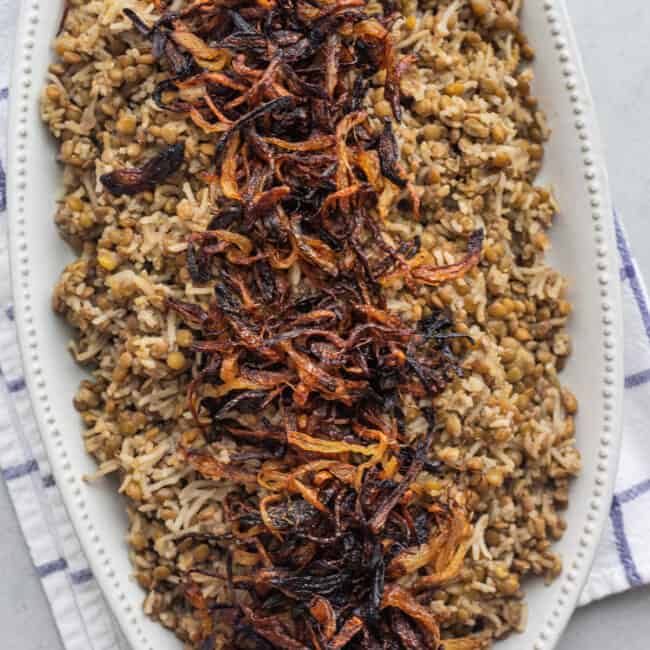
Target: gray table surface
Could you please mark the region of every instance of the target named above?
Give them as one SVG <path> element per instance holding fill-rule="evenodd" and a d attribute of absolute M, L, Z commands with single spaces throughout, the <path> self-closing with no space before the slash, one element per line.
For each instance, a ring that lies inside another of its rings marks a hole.
<path fill-rule="evenodd" d="M 607 151 L 612 188 L 617 208 L 624 219 L 637 259 L 646 278 L 650 278 L 650 247 L 643 244 L 650 239 L 650 226 L 646 214 L 650 192 L 650 58 L 647 45 L 650 32 L 650 6 L 646 0 L 568 0 L 592 88 Z M 34 571 L 4 484 L 0 481 L 0 628 L 2 632 L 0 647 L 4 650 L 61 650 L 62 646 L 45 597 Z M 607 650 L 618 647 L 627 650 L 649 650 L 650 640 L 650 587 L 613 597 L 576 611 L 558 650 L 573 650 L 582 647 L 592 650 Z"/>

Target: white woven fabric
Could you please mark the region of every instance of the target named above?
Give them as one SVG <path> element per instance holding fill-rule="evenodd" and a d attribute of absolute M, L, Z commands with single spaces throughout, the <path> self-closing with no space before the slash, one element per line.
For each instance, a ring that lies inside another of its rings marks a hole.
<path fill-rule="evenodd" d="M 66 650 L 126 650 L 128 646 L 121 636 L 91 573 L 61 500 L 34 419 L 24 383 L 11 306 L 6 239 L 6 125 L 9 96 L 8 85 L 9 57 L 0 57 L 0 466 L 32 557 L 35 571 L 40 577 L 51 606 Z M 650 521 L 645 515 L 650 507 L 650 447 L 645 440 L 647 423 L 650 419 L 650 401 L 646 397 L 650 376 L 650 313 L 644 287 L 626 243 L 622 227 L 617 223 L 617 230 L 624 295 L 626 392 L 624 402 L 624 438 L 620 469 L 610 518 L 601 543 L 593 570 L 581 598 L 583 604 L 650 581 Z M 4 53 L 11 50 L 18 4 L 15 0 L 0 0 L 0 47 Z"/>

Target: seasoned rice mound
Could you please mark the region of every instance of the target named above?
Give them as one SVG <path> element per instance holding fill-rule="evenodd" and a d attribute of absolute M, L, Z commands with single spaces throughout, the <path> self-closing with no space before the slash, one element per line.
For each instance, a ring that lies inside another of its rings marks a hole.
<path fill-rule="evenodd" d="M 571 351 L 566 326 L 571 311 L 566 280 L 545 262 L 550 228 L 559 209 L 550 191 L 534 184 L 549 131 L 533 93 L 532 50 L 519 30 L 520 0 L 403 0 L 392 32 L 402 54 L 416 52 L 419 63 L 404 70 L 401 85 L 405 114 L 395 128 L 404 169 L 411 174 L 422 205 L 422 221 L 415 222 L 406 207 L 408 192 L 388 185 L 379 199 L 392 237 L 421 237 L 423 263 L 450 264 L 462 258 L 468 233 L 484 228 L 485 240 L 481 263 L 461 279 L 409 293 L 395 277 L 387 287 L 390 308 L 407 321 L 417 321 L 439 307 L 452 312 L 458 332 L 470 335 L 475 343 L 463 361 L 464 377 L 456 379 L 434 403 L 444 422 L 433 450 L 444 469 L 427 483 L 433 493 L 461 495 L 473 513 L 473 538 L 459 578 L 437 590 L 429 607 L 440 617 L 445 636 L 479 635 L 494 640 L 526 627 L 523 578 L 533 575 L 552 581 L 562 570 L 561 560 L 551 547 L 564 533 L 570 478 L 580 471 L 580 456 L 574 438 L 575 397 L 557 378 Z M 193 335 L 165 305 L 166 296 L 208 304 L 213 288 L 193 286 L 186 264 L 187 236 L 206 230 L 218 185 L 201 179 L 214 170 L 215 139 L 181 116 L 160 110 L 150 97 L 157 83 L 170 76 L 155 63 L 149 43 L 121 13 L 129 7 L 150 24 L 156 17 L 154 5 L 143 0 L 68 0 L 69 11 L 54 47 L 59 60 L 50 66 L 41 115 L 58 141 L 65 193 L 55 216 L 61 235 L 75 248 L 79 257 L 64 270 L 54 290 L 53 307 L 75 328 L 71 351 L 90 371 L 73 401 L 83 420 L 85 447 L 99 465 L 98 476 L 117 474 L 129 513 L 128 540 L 135 578 L 145 591 L 144 610 L 178 635 L 190 649 L 200 647 L 201 623 L 178 597 L 184 571 L 208 565 L 209 549 L 187 532 L 225 533 L 222 505 L 229 483 L 204 480 L 180 456 L 178 447 L 201 447 L 207 443 L 187 407 L 186 392 L 197 362 L 189 351 Z M 98 177 L 117 168 L 140 165 L 165 146 L 184 141 L 187 172 L 180 182 L 166 183 L 136 196 L 110 197 Z M 371 124 L 378 132 L 390 111 L 380 72 L 365 100 Z M 411 400 L 404 412 L 413 433 L 426 428 L 422 400 Z M 224 584 L 205 575 L 200 578 L 206 596 L 215 596 Z M 291 275 L 297 291 L 301 280 L 297 265 Z M 224 443 L 219 458 L 227 463 L 230 449 Z"/>

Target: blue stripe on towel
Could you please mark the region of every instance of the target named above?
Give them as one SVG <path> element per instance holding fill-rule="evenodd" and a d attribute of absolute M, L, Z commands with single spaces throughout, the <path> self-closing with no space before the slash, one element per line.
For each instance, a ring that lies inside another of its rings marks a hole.
<path fill-rule="evenodd" d="M 625 388 L 632 388 L 643 385 L 650 382 L 650 369 L 625 377 Z"/>
<path fill-rule="evenodd" d="M 38 470 L 38 464 L 36 460 L 32 459 L 23 463 L 5 468 L 2 472 L 2 475 L 5 481 L 15 480 Z"/>
<path fill-rule="evenodd" d="M 68 566 L 67 562 L 63 557 L 58 559 L 41 565 L 37 565 L 35 568 L 38 575 L 41 579 L 58 572 L 65 570 Z"/>
<path fill-rule="evenodd" d="M 22 378 L 18 378 L 18 379 L 7 381 L 7 387 L 10 393 L 15 393 L 24 390 L 26 386 L 25 380 Z"/>
<path fill-rule="evenodd" d="M 637 586 L 643 584 L 632 555 L 628 540 L 626 536 L 621 503 L 618 497 L 614 496 L 610 512 L 610 515 L 613 527 L 616 548 L 628 582 L 632 586 Z"/>
<path fill-rule="evenodd" d="M 50 474 L 43 476 L 42 481 L 44 488 L 48 488 L 52 487 L 56 485 L 56 482 L 54 476 Z"/>
<path fill-rule="evenodd" d="M 91 569 L 83 569 L 78 571 L 69 573 L 73 584 L 78 585 L 84 584 L 92 580 L 94 576 L 93 575 Z"/>

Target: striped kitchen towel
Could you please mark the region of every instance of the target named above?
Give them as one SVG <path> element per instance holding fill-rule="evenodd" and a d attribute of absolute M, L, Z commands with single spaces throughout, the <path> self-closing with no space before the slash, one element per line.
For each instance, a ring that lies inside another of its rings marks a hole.
<path fill-rule="evenodd" d="M 623 404 L 623 438 L 618 475 L 608 523 L 602 538 L 591 573 L 580 600 L 582 604 L 650 582 L 650 523 L 647 516 L 650 506 L 650 446 L 647 442 L 647 428 L 650 416 L 650 401 L 647 396 L 650 386 L 650 305 L 644 283 L 633 257 L 620 220 L 615 216 L 617 246 L 621 263 L 620 269 L 623 297 L 625 388 Z"/>
<path fill-rule="evenodd" d="M 63 505 L 38 432 L 25 387 L 17 343 L 8 277 L 5 161 L 6 157 L 6 125 L 8 98 L 8 57 L 0 57 L 0 467 L 33 560 L 35 573 L 39 576 L 50 603 L 66 650 L 123 650 L 127 648 L 92 575 Z M 624 398 L 624 436 L 620 469 L 609 519 L 590 577 L 581 597 L 582 604 L 646 583 L 650 583 L 650 524 L 646 515 L 650 508 L 650 447 L 645 440 L 647 424 L 650 419 L 650 400 L 647 396 L 650 379 L 650 311 L 644 286 L 625 238 L 622 226 L 617 222 L 616 227 L 624 292 L 626 390 Z M 11 37 L 16 18 L 17 1 L 0 0 L 0 46 L 6 53 L 11 47 Z"/>

